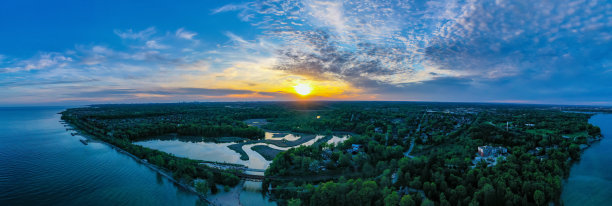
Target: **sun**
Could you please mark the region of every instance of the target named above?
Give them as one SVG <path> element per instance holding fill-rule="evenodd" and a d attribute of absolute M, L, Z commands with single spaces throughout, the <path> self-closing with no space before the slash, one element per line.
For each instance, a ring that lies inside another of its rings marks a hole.
<path fill-rule="evenodd" d="M 300 95 L 304 96 L 310 94 L 313 89 L 312 88 L 310 84 L 302 83 L 295 85 L 294 88 L 295 92 L 299 94 Z"/>

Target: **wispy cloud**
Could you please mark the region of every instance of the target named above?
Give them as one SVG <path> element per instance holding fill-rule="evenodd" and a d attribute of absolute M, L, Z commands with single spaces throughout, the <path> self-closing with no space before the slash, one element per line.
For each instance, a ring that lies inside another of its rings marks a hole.
<path fill-rule="evenodd" d="M 147 42 L 146 40 L 146 45 L 148 48 L 155 49 L 165 49 L 169 47 L 165 45 L 163 45 L 159 43 L 155 40 L 148 40 Z"/>
<path fill-rule="evenodd" d="M 151 36 L 156 33 L 156 29 L 154 27 L 150 27 L 146 29 L 141 31 L 135 32 L 131 29 L 125 30 L 124 31 L 120 30 L 115 30 L 114 33 L 118 36 L 123 39 L 140 39 L 142 40 L 147 39 Z"/>
<path fill-rule="evenodd" d="M 28 71 L 35 70 L 45 69 L 55 67 L 64 67 L 74 60 L 72 58 L 59 53 L 42 53 L 30 59 L 24 60 L 19 61 L 8 67 L 0 68 L 0 73 L 7 73 Z"/>
<path fill-rule="evenodd" d="M 215 14 L 224 12 L 233 11 L 242 10 L 247 8 L 247 4 L 228 4 L 221 7 L 217 8 L 213 10 L 212 9 L 212 14 Z"/>
<path fill-rule="evenodd" d="M 197 33 L 185 30 L 184 28 L 179 28 L 175 33 L 175 35 L 179 38 L 190 40 L 193 40 L 194 36 L 198 35 L 197 34 Z"/>

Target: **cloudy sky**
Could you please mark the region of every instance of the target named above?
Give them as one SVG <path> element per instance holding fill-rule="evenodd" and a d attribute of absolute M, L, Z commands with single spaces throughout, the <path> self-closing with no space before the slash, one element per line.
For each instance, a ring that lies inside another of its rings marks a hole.
<path fill-rule="evenodd" d="M 612 105 L 612 5 L 606 0 L 583 1 L 579 0 L 470 0 L 466 1 L 368 0 L 358 1 L 290 0 L 233 1 L 211 0 L 160 1 L 72 0 L 42 1 L 0 1 L 0 105 L 73 105 L 97 103 L 124 103 L 202 101 L 343 100 L 381 100 L 532 103 Z M 310 85 L 312 92 L 305 96 L 295 94 L 295 85 Z"/>

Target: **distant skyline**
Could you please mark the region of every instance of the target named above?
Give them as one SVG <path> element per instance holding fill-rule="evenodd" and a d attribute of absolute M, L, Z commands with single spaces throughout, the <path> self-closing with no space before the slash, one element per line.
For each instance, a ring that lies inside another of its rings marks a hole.
<path fill-rule="evenodd" d="M 108 0 L 79 1 L 75 0 L 43 1 L 0 1 L 0 106 L 39 105 L 74 105 L 116 103 L 152 103 L 206 101 L 261 101 L 328 100 L 478 102 L 578 105 L 612 105 L 612 4 L 605 0 L 593 1 L 561 0 L 539 1 L 518 0 L 474 1 L 396 1 L 392 0 L 334 1 L 302 0 L 280 1 L 267 0 L 255 1 L 144 1 L 140 2 Z M 296 92 L 298 86 L 304 92 Z"/>

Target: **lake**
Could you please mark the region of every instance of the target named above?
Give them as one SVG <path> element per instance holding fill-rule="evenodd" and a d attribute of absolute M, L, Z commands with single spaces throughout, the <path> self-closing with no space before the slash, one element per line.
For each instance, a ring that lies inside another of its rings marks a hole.
<path fill-rule="evenodd" d="M 574 163 L 571 169 L 569 178 L 564 182 L 562 195 L 561 198 L 565 205 L 612 205 L 612 118 L 612 114 L 596 114 L 588 121 L 594 125 L 599 126 L 604 137 L 601 141 L 595 143 L 584 151 L 579 162 Z"/>
<path fill-rule="evenodd" d="M 197 196 L 176 186 L 171 182 L 142 164 L 102 143 L 94 142 L 85 145 L 78 140 L 84 137 L 71 135 L 62 124 L 58 113 L 66 109 L 61 107 L 29 107 L 25 108 L 0 108 L 0 157 L 0 205 L 201 205 L 202 203 Z"/>

